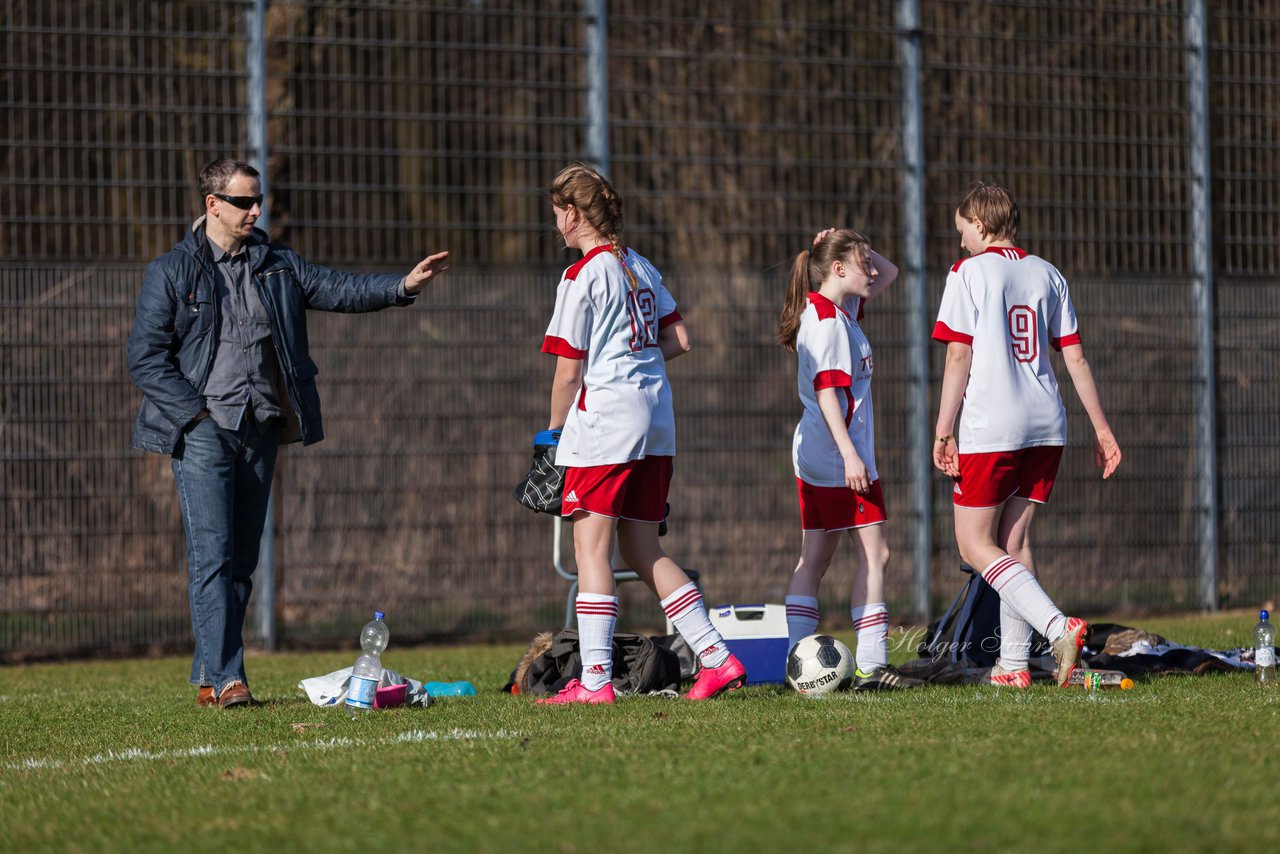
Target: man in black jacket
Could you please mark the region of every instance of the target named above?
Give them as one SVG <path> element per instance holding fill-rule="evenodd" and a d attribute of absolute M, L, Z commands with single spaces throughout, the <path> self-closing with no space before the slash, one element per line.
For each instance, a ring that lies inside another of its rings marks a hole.
<path fill-rule="evenodd" d="M 205 211 L 178 245 L 152 263 L 145 274 L 128 346 L 130 374 L 145 396 L 133 433 L 132 447 L 170 455 L 180 501 L 188 551 L 189 595 L 195 642 L 191 682 L 198 687 L 197 705 L 225 708 L 253 703 L 244 670 L 242 633 L 279 443 L 298 441 L 308 445 L 323 438 L 315 365 L 308 352 L 306 310 L 364 312 L 411 304 L 428 281 L 448 269 L 446 251 L 421 260 L 407 275 L 353 275 L 313 265 L 254 227 L 262 210 L 260 174 L 248 163 L 220 158 L 201 170 L 200 187 Z"/>

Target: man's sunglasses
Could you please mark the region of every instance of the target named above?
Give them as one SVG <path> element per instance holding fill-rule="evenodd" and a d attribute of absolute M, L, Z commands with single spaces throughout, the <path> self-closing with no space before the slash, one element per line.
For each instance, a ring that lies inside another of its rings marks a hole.
<path fill-rule="evenodd" d="M 214 197 L 230 204 L 237 208 L 244 210 L 250 210 L 256 205 L 260 206 L 263 200 L 263 195 L 249 196 L 232 196 L 220 193 L 211 193 Z"/>

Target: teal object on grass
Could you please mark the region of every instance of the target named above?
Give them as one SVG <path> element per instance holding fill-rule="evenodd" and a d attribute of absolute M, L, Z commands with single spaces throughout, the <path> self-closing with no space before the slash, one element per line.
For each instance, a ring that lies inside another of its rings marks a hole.
<path fill-rule="evenodd" d="M 446 683 L 433 681 L 424 683 L 424 689 L 431 698 L 442 697 L 473 696 L 477 693 L 475 688 L 469 681 L 458 681 Z"/>

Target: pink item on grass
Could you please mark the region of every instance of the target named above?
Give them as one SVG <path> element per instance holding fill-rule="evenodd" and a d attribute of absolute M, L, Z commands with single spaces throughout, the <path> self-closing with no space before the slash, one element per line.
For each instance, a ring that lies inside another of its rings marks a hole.
<path fill-rule="evenodd" d="M 374 709 L 382 709 L 404 705 L 408 686 L 404 684 L 378 687 L 375 696 Z"/>

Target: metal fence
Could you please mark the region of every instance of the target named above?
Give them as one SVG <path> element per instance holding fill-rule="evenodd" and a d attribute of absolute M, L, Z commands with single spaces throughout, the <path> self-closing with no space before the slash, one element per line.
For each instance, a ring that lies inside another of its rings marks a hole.
<path fill-rule="evenodd" d="M 1194 149 L 1194 2 L 952 2 L 741 2 L 719 12 L 691 2 L 321 2 L 40 2 L 0 1 L 0 501 L 0 656 L 188 644 L 183 537 L 167 460 L 127 450 L 137 399 L 122 353 L 143 265 L 177 241 L 197 209 L 194 173 L 215 155 L 251 152 L 253 80 L 261 97 L 272 233 L 313 261 L 353 269 L 400 270 L 437 247 L 453 251 L 454 268 L 418 307 L 358 317 L 313 314 L 311 333 L 326 414 L 326 442 L 282 453 L 275 505 L 276 616 L 283 644 L 347 640 L 374 606 L 391 612 L 398 637 L 525 632 L 558 624 L 565 590 L 550 568 L 550 522 L 522 511 L 508 495 L 527 463 L 529 435 L 544 424 L 550 361 L 537 351 L 565 254 L 555 245 L 542 186 L 566 160 L 605 154 L 626 204 L 626 239 L 661 267 L 695 336 L 695 352 L 671 366 L 681 433 L 669 550 L 701 573 L 712 601 L 780 601 L 799 546 L 788 446 L 798 410 L 792 361 L 772 342 L 785 268 L 819 226 L 844 222 L 863 230 L 889 258 L 912 258 L 912 224 L 920 225 L 922 256 L 864 323 L 875 346 L 878 458 L 891 515 L 890 609 L 904 617 L 920 609 L 912 578 L 929 580 L 922 599 L 936 609 L 957 587 L 947 483 L 919 466 L 920 396 L 926 385 L 931 420 L 943 348 L 919 346 L 958 248 L 951 211 L 970 179 L 992 177 L 1014 189 L 1023 213 L 1022 246 L 1053 261 L 1071 281 L 1088 353 L 1126 458 L 1118 477 L 1103 485 L 1090 468 L 1088 424 L 1063 376 L 1071 427 L 1060 483 L 1038 528 L 1037 557 L 1048 590 L 1077 609 L 1200 608 L 1207 541 L 1217 604 L 1239 607 L 1276 596 L 1277 466 L 1276 232 L 1280 231 L 1280 1 L 1212 3 L 1204 23 L 1209 144 L 1203 176 Z M 1198 186 L 1211 204 L 1211 268 L 1197 275 L 1193 221 Z M 1216 469 L 1202 473 L 1196 408 L 1211 395 Z M 853 562 L 841 554 L 824 590 L 826 612 L 839 617 Z M 606 33 L 607 111 L 589 74 L 592 33 Z M 624 620 L 659 623 L 655 605 L 624 586 Z M 917 97 L 921 205 L 911 198 L 912 95 Z M 1208 286 L 1213 338 L 1204 340 L 1197 288 Z M 255 25 L 262 35 L 264 66 L 250 74 Z M 1197 375 L 1196 348 L 1215 357 L 1211 376 Z"/>

